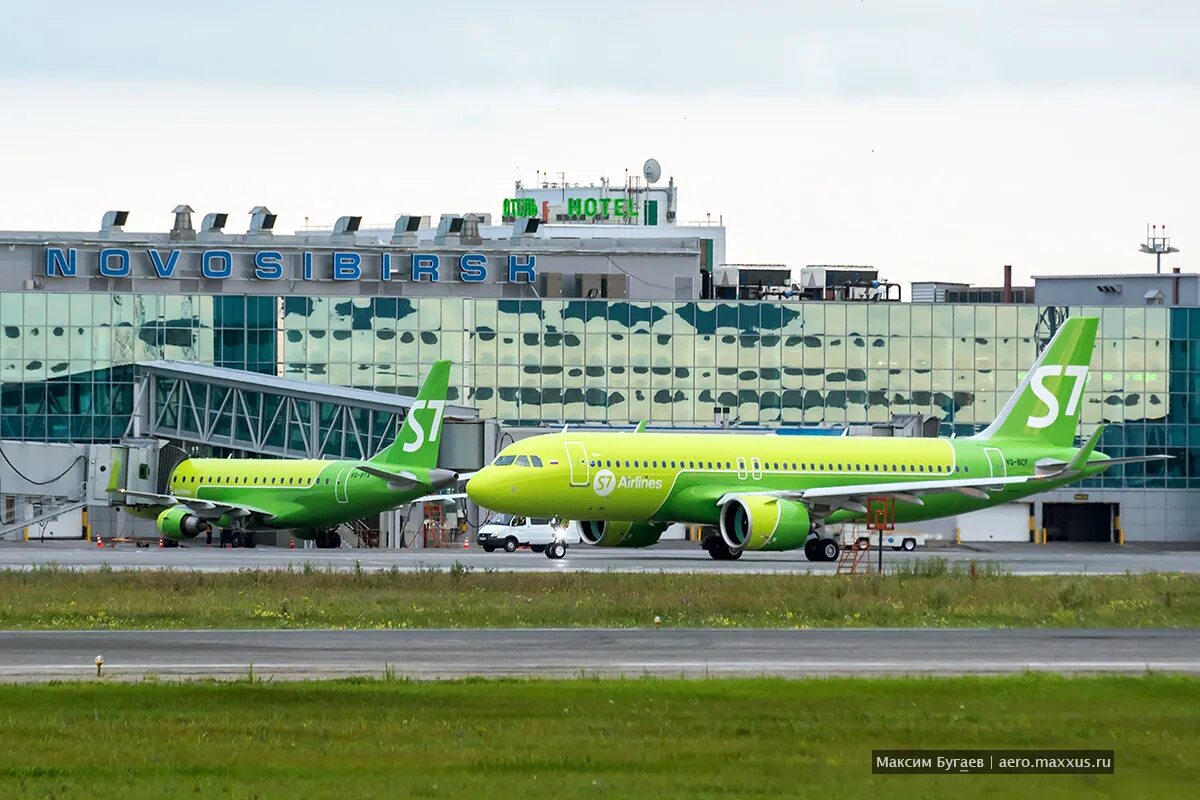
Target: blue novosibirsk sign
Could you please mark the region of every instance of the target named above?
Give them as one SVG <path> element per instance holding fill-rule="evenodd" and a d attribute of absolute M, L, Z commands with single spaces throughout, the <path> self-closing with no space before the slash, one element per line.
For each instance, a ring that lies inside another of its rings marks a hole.
<path fill-rule="evenodd" d="M 415 253 L 398 256 L 385 252 L 371 255 L 373 274 L 385 282 L 406 273 L 411 281 L 438 282 L 446 278 L 475 283 L 487 282 L 491 265 L 487 254 L 469 253 L 454 257 L 444 257 L 434 253 Z M 145 259 L 152 269 L 151 277 L 167 279 L 175 277 L 182 258 L 197 255 L 197 251 L 147 249 L 143 251 L 120 247 L 108 247 L 98 251 L 95 267 L 97 276 L 112 278 L 134 277 L 134 256 Z M 303 251 L 301 255 L 303 280 L 319 280 L 327 277 L 337 281 L 357 281 L 363 278 L 368 265 L 362 254 L 355 251 L 335 251 L 330 254 Z M 45 261 L 45 277 L 73 278 L 78 276 L 79 259 L 77 248 L 47 247 Z M 201 277 L 220 280 L 232 277 L 234 258 L 232 251 L 223 249 L 208 249 L 198 252 Z M 282 280 L 285 276 L 284 253 L 275 249 L 253 252 L 253 277 L 260 280 Z M 506 256 L 507 282 L 536 282 L 536 256 L 531 254 L 510 254 Z"/>

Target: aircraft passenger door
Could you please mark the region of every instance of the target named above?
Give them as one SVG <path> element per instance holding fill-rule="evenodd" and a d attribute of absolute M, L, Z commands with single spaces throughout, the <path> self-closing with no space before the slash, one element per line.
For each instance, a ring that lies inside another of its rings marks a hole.
<path fill-rule="evenodd" d="M 751 478 L 755 480 L 760 480 L 762 477 L 762 466 L 759 458 L 755 457 L 751 459 Z"/>
<path fill-rule="evenodd" d="M 739 480 L 746 480 L 748 476 L 748 471 L 746 459 L 743 457 L 736 458 L 737 476 Z"/>
<path fill-rule="evenodd" d="M 335 500 L 339 503 L 348 503 L 348 484 L 350 475 L 354 472 L 354 468 L 350 467 L 343 467 L 338 473 L 335 479 Z"/>
<path fill-rule="evenodd" d="M 993 447 L 985 447 L 983 451 L 988 461 L 990 474 L 991 477 L 1006 477 L 1006 463 L 1001 450 Z"/>
<path fill-rule="evenodd" d="M 577 442 L 565 443 L 566 456 L 569 467 L 570 485 L 574 487 L 590 486 L 591 477 L 586 448 L 582 443 Z"/>

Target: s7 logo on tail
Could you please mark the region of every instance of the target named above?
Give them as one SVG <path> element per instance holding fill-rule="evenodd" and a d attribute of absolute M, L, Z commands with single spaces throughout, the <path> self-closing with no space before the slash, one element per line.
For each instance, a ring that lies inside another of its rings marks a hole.
<path fill-rule="evenodd" d="M 1046 407 L 1046 412 L 1041 415 L 1031 415 L 1026 422 L 1028 426 L 1034 428 L 1046 428 L 1053 424 L 1060 415 L 1060 406 L 1058 396 L 1051 390 L 1047 388 L 1044 382 L 1046 378 L 1064 376 L 1075 379 L 1067 403 L 1066 414 L 1071 415 L 1076 414 L 1089 370 L 1084 366 L 1046 365 L 1037 369 L 1032 376 L 1030 387 L 1035 395 Z"/>
<path fill-rule="evenodd" d="M 433 420 L 428 433 L 428 443 L 436 442 L 439 438 L 445 405 L 445 400 L 414 400 L 406 418 L 405 426 L 413 432 L 414 436 L 413 440 L 404 444 L 402 449 L 406 452 L 414 452 L 419 450 L 426 444 L 427 434 L 416 413 L 428 408 L 434 412 Z"/>

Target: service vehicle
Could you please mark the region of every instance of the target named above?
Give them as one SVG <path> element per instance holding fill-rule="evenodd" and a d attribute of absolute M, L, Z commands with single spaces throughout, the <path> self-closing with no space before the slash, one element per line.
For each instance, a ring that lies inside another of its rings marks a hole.
<path fill-rule="evenodd" d="M 568 546 L 580 542 L 578 531 L 573 523 L 565 522 L 548 517 L 527 517 L 519 515 L 497 514 L 480 527 L 476 542 L 488 553 L 500 549 L 512 553 L 519 547 L 527 547 L 534 552 L 545 553 L 549 558 L 558 559 L 564 557 Z"/>

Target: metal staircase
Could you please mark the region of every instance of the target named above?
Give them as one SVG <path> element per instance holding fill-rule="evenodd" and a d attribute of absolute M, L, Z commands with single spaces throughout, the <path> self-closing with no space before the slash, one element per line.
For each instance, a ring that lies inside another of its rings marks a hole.
<path fill-rule="evenodd" d="M 870 559 L 869 532 L 864 532 L 858 523 L 850 523 L 850 529 L 852 533 L 849 544 L 845 544 L 846 538 L 843 533 L 842 540 L 843 546 L 840 552 L 837 570 L 837 574 L 856 574 L 870 571 Z"/>

